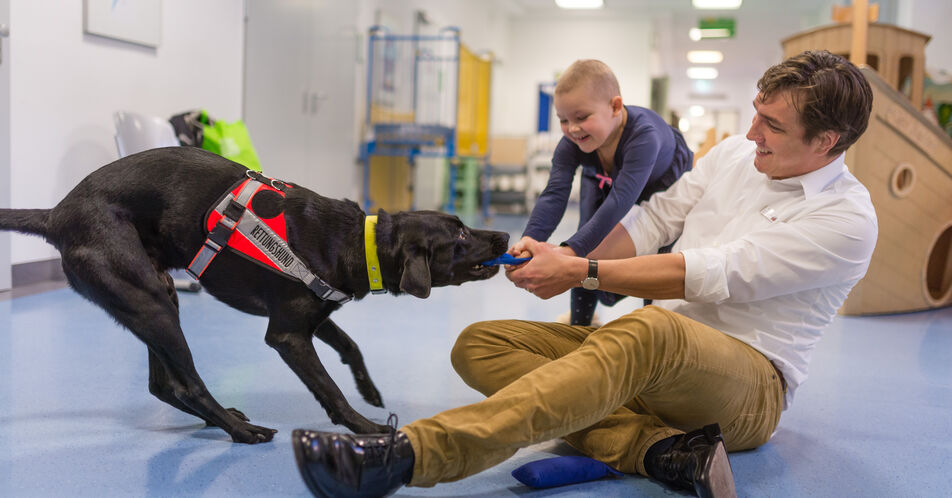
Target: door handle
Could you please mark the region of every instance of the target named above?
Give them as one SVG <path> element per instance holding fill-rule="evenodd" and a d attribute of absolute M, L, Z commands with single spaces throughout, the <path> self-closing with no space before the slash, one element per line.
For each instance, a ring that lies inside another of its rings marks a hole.
<path fill-rule="evenodd" d="M 2 38 L 9 37 L 9 29 L 8 25 L 0 23 L 0 63 L 2 63 Z"/>
<path fill-rule="evenodd" d="M 320 91 L 310 92 L 310 114 L 316 114 L 320 108 L 322 102 L 328 99 L 330 97 L 324 92 Z"/>

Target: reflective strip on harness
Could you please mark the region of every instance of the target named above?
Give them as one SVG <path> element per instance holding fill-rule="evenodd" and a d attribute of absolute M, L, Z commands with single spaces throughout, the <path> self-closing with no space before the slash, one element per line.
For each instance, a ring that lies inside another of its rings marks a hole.
<path fill-rule="evenodd" d="M 248 211 L 241 219 L 236 229 L 269 258 L 281 272 L 291 275 L 301 281 L 322 299 L 340 302 L 342 304 L 350 301 L 352 297 L 332 287 L 309 271 L 307 267 L 292 251 L 286 242 L 265 224 L 252 212 Z"/>
<path fill-rule="evenodd" d="M 230 194 L 223 199 L 216 210 L 223 212 L 222 218 L 210 232 L 203 246 L 187 268 L 187 273 L 197 280 L 204 272 L 214 258 L 227 243 L 232 233 L 246 210 L 245 207 L 253 195 L 263 183 L 249 179 L 243 185 L 238 195 Z"/>
<path fill-rule="evenodd" d="M 334 301 L 342 304 L 350 301 L 353 297 L 332 287 L 309 271 L 306 265 L 293 252 L 283 237 L 284 222 L 281 218 L 279 229 L 283 234 L 278 233 L 247 207 L 253 196 L 263 188 L 269 188 L 265 184 L 250 176 L 240 187 L 236 197 L 233 190 L 219 202 L 212 214 L 221 212 L 221 218 L 210 230 L 203 246 L 188 267 L 187 272 L 194 278 L 199 278 L 224 246 L 232 244 L 232 249 L 249 256 L 273 270 L 286 274 L 301 281 L 319 297 L 324 300 Z M 260 256 L 248 253 L 252 246 L 258 250 Z M 272 188 L 283 193 L 283 189 L 273 187 L 275 180 L 271 180 Z M 245 249 L 237 249 L 240 244 Z"/>

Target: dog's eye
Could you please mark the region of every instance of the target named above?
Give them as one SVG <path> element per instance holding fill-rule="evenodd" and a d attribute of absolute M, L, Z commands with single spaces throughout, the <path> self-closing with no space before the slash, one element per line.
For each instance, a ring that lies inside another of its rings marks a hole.
<path fill-rule="evenodd" d="M 465 229 L 463 228 L 461 228 L 458 234 L 458 239 L 460 240 L 464 240 L 467 238 L 467 234 Z"/>

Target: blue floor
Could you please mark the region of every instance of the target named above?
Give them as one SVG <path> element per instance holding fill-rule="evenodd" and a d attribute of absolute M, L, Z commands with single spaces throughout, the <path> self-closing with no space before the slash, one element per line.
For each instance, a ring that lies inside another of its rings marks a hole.
<path fill-rule="evenodd" d="M 255 423 L 280 430 L 271 444 L 234 445 L 226 434 L 154 399 L 147 389 L 148 366 L 145 347 L 98 309 L 67 288 L 0 301 L 0 496 L 309 496 L 295 466 L 288 436 L 295 427 L 339 430 L 272 349 L 263 343 L 266 320 L 235 312 L 206 294 L 180 294 L 183 323 L 197 366 L 210 390 L 224 406 L 241 408 Z M 731 455 L 739 496 L 949 496 L 949 476 L 952 472 L 952 308 L 927 312 L 870 318 L 837 317 L 815 353 L 811 374 L 771 442 L 757 450 Z M 512 286 L 501 274 L 491 280 L 435 290 L 428 300 L 377 295 L 347 305 L 333 316 L 360 346 L 387 407 L 377 409 L 361 401 L 348 371 L 329 348 L 318 342 L 318 351 L 326 367 L 357 410 L 382 424 L 393 410 L 403 423 L 482 398 L 454 375 L 447 356 L 458 332 L 475 320 L 503 318 L 550 320 L 569 308 L 567 295 L 543 302 Z M 574 453 L 566 444 L 555 441 L 526 448 L 499 466 L 458 482 L 427 488 L 403 488 L 397 496 L 678 496 L 645 478 L 634 476 L 541 491 L 524 488 L 508 474 L 519 465 L 539 458 Z M 641 304 L 631 298 L 599 313 L 610 320 Z M 493 227 L 518 233 L 526 219 L 496 217 Z"/>

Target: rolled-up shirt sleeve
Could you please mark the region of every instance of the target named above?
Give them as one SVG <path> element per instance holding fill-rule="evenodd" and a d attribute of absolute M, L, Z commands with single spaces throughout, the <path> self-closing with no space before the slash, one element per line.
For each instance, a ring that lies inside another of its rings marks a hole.
<path fill-rule="evenodd" d="M 878 232 L 876 221 L 860 214 L 861 210 L 848 199 L 839 198 L 836 204 L 789 222 L 779 222 L 765 229 L 750 233 L 738 239 L 719 246 L 687 249 L 681 251 L 685 261 L 685 300 L 697 302 L 750 302 L 860 279 L 865 274 Z"/>

